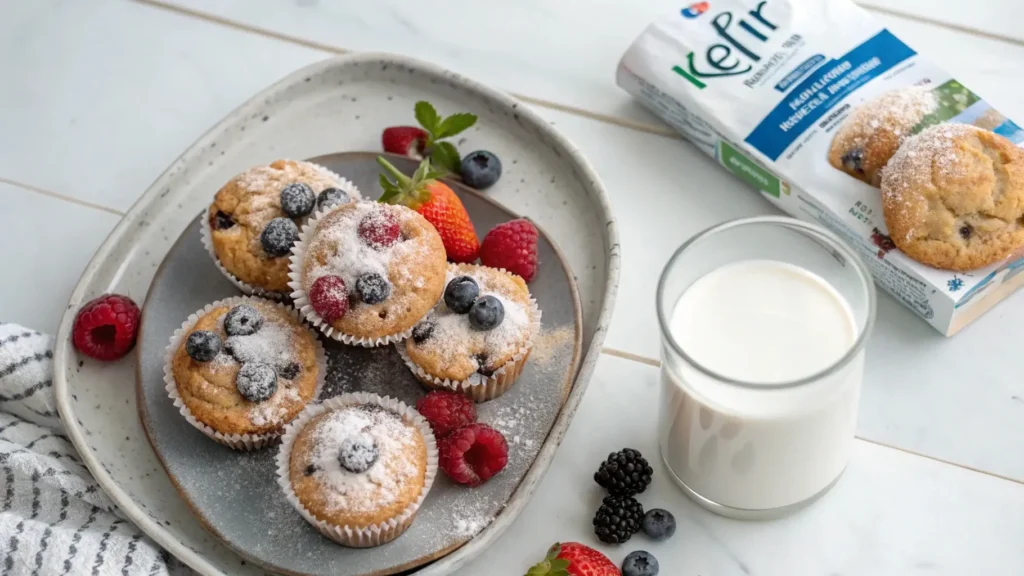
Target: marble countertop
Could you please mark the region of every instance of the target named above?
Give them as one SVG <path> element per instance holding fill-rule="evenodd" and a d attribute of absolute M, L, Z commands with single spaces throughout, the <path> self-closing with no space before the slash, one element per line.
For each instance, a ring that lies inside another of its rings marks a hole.
<path fill-rule="evenodd" d="M 652 17 L 678 4 L 664 0 L 526 0 L 498 3 L 452 0 L 426 5 L 402 0 L 350 1 L 306 0 L 37 0 L 4 2 L 0 34 L 0 228 L 3 238 L 0 319 L 54 332 L 73 286 L 92 254 L 137 196 L 198 136 L 246 98 L 298 67 L 338 53 L 369 50 L 393 51 L 429 60 L 516 94 L 580 146 L 605 182 L 621 227 L 623 269 L 616 313 L 594 381 L 538 495 L 498 545 L 458 574 L 520 575 L 557 539 L 594 543 L 589 523 L 600 496 L 589 475 L 607 452 L 629 445 L 655 457 L 653 423 L 659 342 L 652 298 L 658 274 L 669 254 L 692 233 L 725 219 L 776 212 L 773 207 L 676 136 L 614 84 L 614 67 L 627 45 Z M 782 575 L 1024 574 L 1024 380 L 1016 363 L 1024 320 L 1024 295 L 1021 291 L 953 338 L 945 339 L 888 296 L 880 294 L 877 328 L 869 346 L 854 458 L 831 494 L 793 517 L 767 523 L 745 523 L 713 517 L 688 502 L 658 465 L 655 486 L 641 501 L 676 511 L 681 530 L 671 542 L 648 547 L 660 558 L 664 574 L 677 576 Z M 1024 11 L 1014 0 L 980 0 L 971 4 L 917 0 L 863 0 L 861 4 L 916 49 L 938 61 L 1010 117 L 1024 120 L 1024 33 L 1018 23 Z M 624 546 L 603 548 L 616 560 L 648 542 L 638 539 Z"/>

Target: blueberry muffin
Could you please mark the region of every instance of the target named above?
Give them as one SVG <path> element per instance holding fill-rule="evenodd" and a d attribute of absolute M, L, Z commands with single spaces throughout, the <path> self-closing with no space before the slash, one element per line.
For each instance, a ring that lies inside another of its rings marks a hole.
<path fill-rule="evenodd" d="M 436 445 L 428 424 L 413 410 L 396 401 L 368 394 L 339 396 L 305 412 L 286 433 L 278 462 L 279 481 L 287 497 L 303 516 L 328 537 L 346 546 L 365 547 L 380 545 L 397 537 L 411 524 L 416 511 L 431 486 L 437 467 Z"/>
<path fill-rule="evenodd" d="M 315 399 L 324 380 L 323 350 L 314 333 L 301 322 L 293 309 L 262 299 L 244 297 L 217 302 L 192 316 L 172 338 L 167 366 L 168 391 L 190 423 L 218 441 L 236 448 L 252 449 L 261 446 L 278 437 L 286 424 L 296 417 L 308 403 Z"/>
<path fill-rule="evenodd" d="M 922 87 L 905 87 L 886 92 L 875 99 L 858 106 L 840 126 L 831 146 L 828 159 L 833 167 L 876 187 L 880 184 L 882 170 L 904 140 L 912 135 L 922 121 L 938 108 L 938 101 L 930 90 Z"/>
<path fill-rule="evenodd" d="M 401 340 L 409 335 L 412 328 L 438 301 L 444 288 L 446 261 L 444 245 L 436 229 L 418 213 L 403 206 L 368 202 L 358 202 L 337 208 L 307 225 L 292 261 L 291 278 L 292 296 L 308 320 L 329 336 L 347 343 L 370 347 Z"/>
<path fill-rule="evenodd" d="M 288 257 L 301 227 L 315 210 L 359 200 L 360 194 L 353 184 L 323 167 L 309 162 L 279 160 L 268 165 L 255 167 L 233 178 L 220 189 L 208 209 L 204 239 L 219 266 L 244 292 L 277 296 L 288 292 Z"/>
<path fill-rule="evenodd" d="M 512 386 L 525 366 L 540 326 L 540 312 L 523 279 L 504 270 L 469 264 L 451 264 L 449 268 L 444 296 L 431 313 L 413 330 L 412 337 L 399 345 L 399 351 L 416 376 L 430 388 L 447 388 L 462 392 L 480 402 L 498 397 Z"/>
<path fill-rule="evenodd" d="M 882 194 L 884 214 L 890 237 L 899 249 L 915 260 L 934 267 L 958 271 L 973 270 L 1001 260 L 1024 246 L 1024 152 L 1002 136 L 966 124 L 943 124 L 928 128 L 905 142 L 892 159 L 882 178 Z"/>

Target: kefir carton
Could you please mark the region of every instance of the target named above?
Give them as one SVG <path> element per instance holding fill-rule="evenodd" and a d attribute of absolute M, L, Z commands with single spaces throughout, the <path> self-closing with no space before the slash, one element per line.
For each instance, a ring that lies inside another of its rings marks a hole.
<path fill-rule="evenodd" d="M 684 6 L 652 23 L 632 44 L 618 66 L 617 83 L 737 177 L 757 189 L 782 210 L 798 218 L 822 224 L 843 238 L 865 259 L 877 283 L 945 335 L 950 336 L 1024 284 L 1024 254 L 1017 252 L 1001 262 L 967 272 L 941 270 L 918 263 L 899 251 L 887 234 L 878 182 L 886 161 L 902 140 L 931 125 L 944 122 L 971 124 L 1002 135 L 1018 145 L 1024 142 L 1023 130 L 950 75 L 914 50 L 848 0 L 718 0 Z M 845 121 L 849 132 L 859 128 L 882 135 L 868 140 L 843 134 Z"/>

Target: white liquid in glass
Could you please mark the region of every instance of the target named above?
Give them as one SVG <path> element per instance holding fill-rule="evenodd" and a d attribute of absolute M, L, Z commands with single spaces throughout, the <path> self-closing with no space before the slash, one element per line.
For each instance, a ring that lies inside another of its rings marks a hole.
<path fill-rule="evenodd" d="M 666 354 L 662 372 L 663 383 L 661 449 L 671 468 L 690 489 L 715 503 L 739 509 L 767 510 L 805 501 L 828 487 L 846 467 L 853 439 L 863 367 L 863 352 L 840 369 L 809 383 L 782 389 L 761 388 L 757 385 L 787 383 L 817 374 L 836 364 L 854 345 L 859 331 L 852 310 L 841 294 L 825 280 L 801 267 L 773 260 L 749 260 L 723 266 L 698 279 L 682 295 L 673 310 L 669 330 L 684 352 L 700 365 L 720 376 L 750 384 L 745 386 L 721 382 Z"/>

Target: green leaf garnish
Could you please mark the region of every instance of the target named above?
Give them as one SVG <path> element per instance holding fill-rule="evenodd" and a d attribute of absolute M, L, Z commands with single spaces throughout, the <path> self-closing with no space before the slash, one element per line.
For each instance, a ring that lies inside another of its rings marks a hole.
<path fill-rule="evenodd" d="M 441 123 L 435 135 L 435 139 L 439 139 L 453 136 L 462 132 L 475 124 L 478 118 L 476 115 L 468 113 L 456 113 L 444 119 Z"/>
<path fill-rule="evenodd" d="M 459 154 L 455 146 L 448 142 L 436 142 L 430 152 L 430 156 L 433 164 L 442 168 L 452 173 L 458 173 L 460 169 L 461 159 Z"/>
<path fill-rule="evenodd" d="M 435 138 L 441 127 L 441 119 L 434 107 L 428 101 L 418 101 L 415 105 L 415 116 L 417 120 L 425 130 L 431 134 Z"/>

